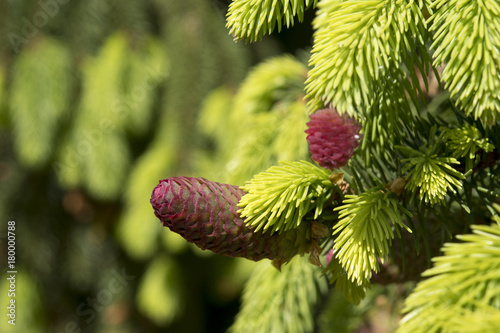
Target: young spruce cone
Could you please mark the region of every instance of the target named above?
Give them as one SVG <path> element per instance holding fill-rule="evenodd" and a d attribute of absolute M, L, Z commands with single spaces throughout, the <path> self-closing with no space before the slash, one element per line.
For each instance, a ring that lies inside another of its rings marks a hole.
<path fill-rule="evenodd" d="M 361 126 L 353 119 L 345 115 L 341 116 L 333 109 L 323 109 L 316 112 L 310 116 L 310 120 L 307 124 L 308 128 L 305 132 L 308 134 L 307 140 L 312 159 L 317 162 L 321 167 L 332 170 L 345 166 L 353 155 L 355 150 L 359 145 Z"/>
<path fill-rule="evenodd" d="M 160 181 L 153 191 L 151 201 L 155 214 L 166 227 L 182 236 L 202 249 L 208 249 L 218 254 L 233 257 L 242 257 L 256 261 L 266 258 L 273 260 L 278 267 L 283 263 L 288 262 L 294 255 L 312 252 L 312 258 L 320 250 L 314 238 L 306 239 L 312 235 L 316 235 L 311 224 L 303 223 L 297 228 L 281 233 L 255 232 L 244 224 L 244 220 L 239 217 L 237 204 L 245 192 L 236 186 L 209 181 L 203 178 L 181 177 L 172 177 Z M 310 230 L 306 229 L 306 224 Z"/>

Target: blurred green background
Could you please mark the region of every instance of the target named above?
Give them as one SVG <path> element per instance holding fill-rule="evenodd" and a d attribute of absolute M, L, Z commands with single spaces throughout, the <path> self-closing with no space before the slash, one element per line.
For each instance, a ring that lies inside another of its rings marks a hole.
<path fill-rule="evenodd" d="M 225 14 L 229 1 L 211 0 L 111 0 L 8 0 L 0 2 L 0 268 L 1 332 L 224 332 L 231 324 L 238 310 L 242 288 L 256 263 L 213 255 L 198 249 L 163 227 L 154 215 L 149 203 L 151 191 L 160 179 L 178 175 L 194 176 L 241 185 L 255 173 L 264 170 L 280 159 L 299 159 L 307 156 L 304 128 L 306 120 L 302 86 L 306 70 L 307 52 L 312 36 L 310 22 L 314 13 L 308 13 L 304 23 L 253 44 L 235 43 L 225 27 Z M 7 294 L 7 221 L 16 222 L 16 326 L 9 325 L 6 318 Z M 245 87 L 239 88 L 252 67 Z"/>

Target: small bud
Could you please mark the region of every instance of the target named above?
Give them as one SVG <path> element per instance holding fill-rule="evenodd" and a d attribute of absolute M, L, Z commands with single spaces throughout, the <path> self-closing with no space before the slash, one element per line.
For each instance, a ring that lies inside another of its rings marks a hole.
<path fill-rule="evenodd" d="M 406 184 L 406 181 L 404 177 L 400 177 L 388 183 L 386 187 L 388 190 L 396 194 L 396 195 L 400 195 L 404 192 Z"/>

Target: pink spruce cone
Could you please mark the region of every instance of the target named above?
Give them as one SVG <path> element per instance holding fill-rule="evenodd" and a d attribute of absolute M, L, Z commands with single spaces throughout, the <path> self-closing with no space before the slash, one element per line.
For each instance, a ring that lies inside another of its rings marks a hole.
<path fill-rule="evenodd" d="M 305 132 L 308 134 L 307 139 L 312 157 L 318 164 L 324 168 L 333 170 L 345 166 L 353 155 L 355 150 L 359 145 L 361 126 L 353 119 L 349 117 L 340 115 L 333 109 L 323 109 L 316 112 L 310 116 L 310 120 L 307 124 L 308 128 Z"/>
<path fill-rule="evenodd" d="M 274 260 L 278 267 L 283 263 L 288 261 L 295 255 L 318 250 L 314 239 L 310 240 L 306 239 L 307 232 L 305 222 L 297 228 L 281 233 L 254 232 L 251 228 L 247 227 L 237 212 L 239 208 L 237 204 L 245 192 L 236 186 L 209 181 L 203 178 L 181 177 L 172 177 L 160 181 L 153 191 L 150 201 L 154 209 L 155 215 L 161 220 L 162 224 L 202 249 L 208 249 L 218 254 L 233 257 L 243 257 L 256 261 L 266 258 Z"/>

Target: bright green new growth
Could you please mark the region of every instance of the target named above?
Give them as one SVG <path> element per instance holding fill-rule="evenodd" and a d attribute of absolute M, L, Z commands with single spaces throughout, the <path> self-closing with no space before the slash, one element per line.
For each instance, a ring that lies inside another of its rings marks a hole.
<path fill-rule="evenodd" d="M 338 258 L 333 257 L 325 270 L 329 279 L 329 284 L 335 284 L 335 289 L 341 292 L 347 300 L 355 304 L 359 304 L 361 300 L 365 297 L 366 289 L 369 284 L 365 284 L 359 285 L 356 281 L 352 281 L 349 277 L 346 271 L 340 263 Z"/>
<path fill-rule="evenodd" d="M 241 186 L 254 175 L 265 170 L 280 160 L 305 160 L 309 155 L 305 132 L 308 119 L 304 98 L 304 83 L 308 69 L 301 61 L 289 55 L 280 55 L 266 60 L 253 68 L 236 93 L 226 87 L 214 91 L 206 100 L 201 111 L 198 124 L 205 134 L 213 139 L 217 147 L 216 153 L 210 151 L 200 152 L 197 161 L 199 174 L 209 175 L 209 179 Z"/>
<path fill-rule="evenodd" d="M 500 315 L 497 308 L 487 308 L 480 312 L 477 311 L 463 310 L 457 315 L 451 315 L 449 318 L 449 323 L 443 332 L 449 331 L 452 332 L 482 333 L 487 332 L 496 332 L 500 326 Z"/>
<path fill-rule="evenodd" d="M 450 164 L 460 164 L 454 157 L 439 157 L 434 152 L 434 147 L 425 147 L 420 151 L 405 147 L 398 146 L 396 148 L 409 157 L 401 160 L 402 163 L 407 162 L 403 169 L 403 173 L 410 171 L 406 177 L 407 182 L 406 189 L 415 194 L 419 189 L 419 198 L 425 202 L 434 205 L 438 203 L 443 203 L 448 190 L 456 194 L 454 187 L 459 189 L 463 187 L 459 179 L 465 179 L 464 175 L 450 166 Z"/>
<path fill-rule="evenodd" d="M 334 257 L 325 271 L 331 282 L 352 302 L 358 303 L 369 286 L 373 271 L 389 279 L 379 283 L 413 280 L 424 268 L 423 251 L 431 258 L 441 244 L 458 231 L 467 229 L 474 219 L 486 221 L 498 219 L 496 212 L 499 186 L 499 165 L 495 162 L 499 137 L 497 124 L 500 86 L 499 3 L 494 1 L 388 0 L 323 0 L 318 2 L 318 11 L 314 22 L 315 36 L 306 84 L 308 111 L 313 112 L 323 107 L 331 107 L 360 119 L 363 124 L 363 140 L 358 153 L 345 168 L 345 177 L 356 196 L 347 196 L 342 205 L 334 210 L 340 213 L 332 237 L 321 245 L 333 244 Z M 292 217 L 299 211 L 296 201 L 286 201 L 287 190 L 279 188 L 280 182 L 271 176 L 268 183 L 263 176 L 259 190 L 247 198 L 246 208 L 253 204 L 252 217 L 257 228 L 282 231 L 283 225 L 294 227 L 300 219 Z M 467 319 L 477 323 L 475 329 L 485 331 L 499 323 L 494 319 L 498 311 L 485 305 L 481 314 L 470 309 L 478 306 L 468 292 L 458 296 L 463 304 L 471 303 L 467 310 L 445 309 L 435 315 L 454 323 L 457 332 Z M 228 25 L 238 37 L 254 41 L 266 33 L 262 22 L 267 22 L 270 9 L 254 16 L 229 16 Z M 254 110 L 273 95 L 273 106 L 289 101 L 280 92 L 286 90 L 286 84 L 265 94 L 265 86 L 278 81 L 270 74 L 248 86 L 257 94 L 246 94 L 245 105 Z M 400 237 L 400 228 L 410 229 L 403 224 L 403 215 L 410 215 L 407 205 L 415 216 L 408 223 L 415 234 L 413 247 L 405 246 L 405 238 L 393 243 L 394 231 Z M 417 269 L 410 274 L 405 260 L 419 255 Z M 464 276 L 469 280 L 489 275 L 487 267 L 478 267 L 476 276 Z M 280 12 L 280 1 L 260 1 Z M 242 26 L 256 28 L 246 35 L 241 32 Z M 460 108 L 453 107 L 448 90 L 457 101 Z M 259 118 L 261 114 L 250 111 L 247 118 Z M 233 1 L 233 11 L 244 2 Z M 245 307 L 253 301 L 250 295 L 244 302 Z M 442 86 L 440 77 L 441 64 L 444 68 Z M 290 219 L 281 218 L 290 209 Z M 333 211 L 323 207 L 323 215 Z M 474 123 L 468 116 L 481 119 Z M 463 211 L 472 213 L 463 219 Z M 456 317 L 455 311 L 461 320 L 448 320 Z M 268 153 L 265 148 L 258 158 Z M 388 263 L 389 253 L 395 255 Z M 436 50 L 431 61 L 431 49 Z M 497 127 L 490 130 L 484 124 Z M 472 257 L 475 250 L 471 248 L 469 252 Z M 260 288 L 254 284 L 254 293 Z"/>
<path fill-rule="evenodd" d="M 155 87 L 165 79 L 165 51 L 157 41 L 150 40 L 140 49 L 136 50 L 131 48 L 125 34 L 116 32 L 108 38 L 95 56 L 86 58 L 82 68 L 82 88 L 79 104 L 75 109 L 74 120 L 71 129 L 61 145 L 57 165 L 59 179 L 65 188 L 85 186 L 92 195 L 107 200 L 118 197 L 129 171 L 132 155 L 126 139 L 128 130 L 134 127 L 136 136 L 148 128 L 147 120 L 152 116 L 153 105 L 151 100 L 155 93 Z M 141 63 L 148 63 L 155 66 L 153 71 L 147 71 Z M 134 91 L 140 91 L 144 98 L 136 99 Z"/>
<path fill-rule="evenodd" d="M 429 30 L 434 31 L 432 48 L 436 48 L 434 65 L 446 64 L 442 77 L 446 87 L 457 100 L 467 115 L 473 115 L 475 119 L 482 118 L 487 124 L 492 125 L 497 121 L 500 110 L 500 58 L 500 3 L 495 0 L 471 1 L 449 0 L 429 0 L 429 8 L 436 11 L 430 19 L 432 23 Z"/>
<path fill-rule="evenodd" d="M 284 266 L 280 272 L 267 262 L 260 263 L 253 272 L 245 287 L 243 294 L 243 305 L 238 314 L 234 323 L 228 332 L 236 333 L 275 332 L 302 333 L 314 331 L 314 306 L 319 300 L 321 295 L 327 292 L 328 284 L 320 268 L 310 264 L 305 257 L 295 257 L 291 262 Z"/>
<path fill-rule="evenodd" d="M 307 66 L 294 57 L 289 55 L 280 55 L 269 59 L 254 67 L 240 87 L 235 102 L 235 108 L 243 110 L 240 113 L 247 117 L 256 114 L 276 109 L 279 104 L 301 100 L 304 94 L 304 83 L 307 73 Z"/>
<path fill-rule="evenodd" d="M 329 178 L 331 174 L 326 170 L 306 161 L 294 162 L 282 161 L 280 166 L 273 166 L 266 171 L 256 175 L 241 188 L 247 192 L 241 199 L 238 205 L 242 208 L 238 211 L 248 226 L 254 227 L 256 232 L 261 229 L 266 232 L 269 228 L 273 232 L 282 232 L 299 226 L 304 216 L 314 209 L 314 220 L 322 213 L 324 204 L 328 201 L 337 190 L 337 186 L 332 183 Z"/>
<path fill-rule="evenodd" d="M 369 283 L 372 276 L 372 271 L 379 272 L 379 260 L 383 263 L 388 261 L 389 247 L 394 237 L 394 231 L 400 236 L 399 228 L 405 228 L 409 233 L 413 232 L 403 223 L 401 212 L 411 217 L 411 213 L 402 207 L 395 196 L 390 192 L 385 192 L 384 189 L 376 187 L 358 195 L 346 195 L 342 206 L 333 209 L 339 212 L 339 221 L 334 227 L 333 235 L 337 235 L 334 244 L 335 256 L 347 274 L 347 278 L 361 286 Z"/>
<path fill-rule="evenodd" d="M 16 138 L 14 142 L 14 147 L 21 162 L 28 167 L 39 167 L 44 165 L 54 153 L 54 140 L 59 126 L 70 101 L 69 97 L 73 84 L 69 71 L 72 65 L 69 52 L 62 44 L 52 39 L 46 38 L 40 40 L 32 47 L 24 49 L 15 61 L 12 69 L 13 73 L 13 79 L 10 86 L 9 110 L 11 115 L 13 128 Z"/>
<path fill-rule="evenodd" d="M 164 325 L 169 323 L 183 311 L 185 296 L 182 289 L 178 287 L 182 285 L 179 266 L 174 259 L 163 256 L 159 256 L 150 263 L 140 282 L 136 297 L 139 311 L 149 316 L 155 322 L 160 325 Z"/>
<path fill-rule="evenodd" d="M 302 22 L 305 10 L 316 5 L 317 0 L 235 0 L 230 4 L 227 16 L 227 27 L 232 35 L 237 39 L 246 39 L 253 43 L 267 34 L 271 34 L 277 25 L 280 32 L 283 24 L 285 24 L 287 28 L 294 25 L 294 17 L 297 16 L 300 23 Z"/>
<path fill-rule="evenodd" d="M 470 125 L 466 125 L 460 128 L 452 129 L 442 127 L 441 139 L 446 142 L 447 146 L 452 153 L 452 157 L 457 158 L 465 157 L 466 161 L 466 170 L 471 169 L 476 158 L 476 154 L 480 148 L 485 152 L 491 152 L 495 149 L 494 145 L 488 142 L 489 138 L 483 138 L 480 132 L 477 128 Z"/>
<path fill-rule="evenodd" d="M 500 304 L 500 225 L 487 226 L 481 225 L 472 225 L 473 233 L 456 237 L 463 243 L 446 243 L 443 249 L 445 255 L 434 259 L 435 266 L 422 274 L 430 278 L 419 283 L 414 291 L 407 299 L 404 311 L 406 315 L 403 319 L 398 332 L 418 333 L 437 332 L 463 332 L 455 326 L 460 322 L 471 325 L 476 322 L 480 323 L 475 332 L 493 332 L 487 328 L 498 327 L 500 315 L 498 304 Z"/>
<path fill-rule="evenodd" d="M 401 62 L 406 59 L 404 53 L 416 51 L 416 43 L 423 44 L 426 24 L 419 7 L 414 1 L 393 0 L 357 1 L 324 0 L 318 4 L 319 12 L 313 24 L 316 30 L 310 65 L 314 66 L 309 73 L 307 84 L 310 111 L 314 111 L 325 105 L 331 104 L 341 113 L 346 112 L 352 116 L 360 112 L 359 108 L 366 109 L 372 104 L 378 90 L 379 80 L 394 69 L 400 70 Z M 413 63 L 407 65 L 413 70 Z"/>

